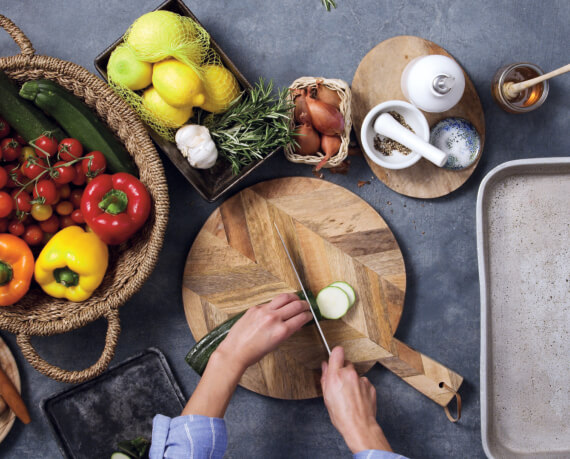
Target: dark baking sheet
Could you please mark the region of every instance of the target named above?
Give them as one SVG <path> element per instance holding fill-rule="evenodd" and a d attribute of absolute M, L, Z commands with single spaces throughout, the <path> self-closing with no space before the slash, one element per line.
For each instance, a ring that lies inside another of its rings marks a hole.
<path fill-rule="evenodd" d="M 151 348 L 113 367 L 97 378 L 61 392 L 42 401 L 41 407 L 50 424 L 64 456 L 70 458 L 82 458 L 109 457 L 116 450 L 119 441 L 132 439 L 138 436 L 151 437 L 153 417 L 158 413 L 173 417 L 179 415 L 183 408 L 185 400 L 163 354 L 157 348 Z"/>

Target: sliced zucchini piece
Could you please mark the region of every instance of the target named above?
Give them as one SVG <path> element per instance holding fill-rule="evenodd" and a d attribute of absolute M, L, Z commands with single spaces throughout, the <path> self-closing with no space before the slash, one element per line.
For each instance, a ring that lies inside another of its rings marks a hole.
<path fill-rule="evenodd" d="M 132 459 L 131 456 L 128 455 L 122 452 L 115 452 L 111 454 L 111 459 Z"/>
<path fill-rule="evenodd" d="M 338 281 L 331 284 L 329 285 L 332 286 L 337 287 L 342 289 L 348 296 L 350 301 L 350 306 L 351 308 L 354 304 L 356 299 L 356 295 L 354 290 L 351 285 L 346 282 L 342 281 Z"/>
<path fill-rule="evenodd" d="M 334 286 L 329 286 L 322 289 L 317 296 L 316 301 L 321 314 L 324 318 L 331 319 L 338 319 L 344 316 L 350 307 L 350 299 L 346 292 L 341 288 Z"/>

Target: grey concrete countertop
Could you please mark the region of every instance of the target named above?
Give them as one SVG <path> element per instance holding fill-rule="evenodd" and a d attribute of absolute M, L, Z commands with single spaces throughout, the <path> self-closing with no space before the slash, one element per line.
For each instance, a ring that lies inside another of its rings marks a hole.
<path fill-rule="evenodd" d="M 348 176 L 325 173 L 325 178 L 356 193 L 373 206 L 388 223 L 400 245 L 407 268 L 407 290 L 404 312 L 395 336 L 462 375 L 463 418 L 456 425 L 448 422 L 441 408 L 377 364 L 367 375 L 378 390 L 378 419 L 395 451 L 410 457 L 484 457 L 480 436 L 479 369 L 479 287 L 476 257 L 475 206 L 478 187 L 485 174 L 497 165 L 511 159 L 569 155 L 569 128 L 570 75 L 551 79 L 549 98 L 541 108 L 527 115 L 508 115 L 493 103 L 489 88 L 493 72 L 503 64 L 520 61 L 534 62 L 548 72 L 569 62 L 570 2 L 563 0 L 535 1 L 457 0 L 419 1 L 336 0 L 339 8 L 327 13 L 319 0 L 284 0 L 279 2 L 258 0 L 185 0 L 188 6 L 251 82 L 260 76 L 273 79 L 278 86 L 287 86 L 298 77 L 308 75 L 340 78 L 350 83 L 360 61 L 376 44 L 395 35 L 415 35 L 431 40 L 450 52 L 462 65 L 475 84 L 485 111 L 487 137 L 483 156 L 473 175 L 460 189 L 443 198 L 431 200 L 412 199 L 393 192 L 372 174 L 363 157 L 352 157 Z M 122 330 L 113 365 L 153 345 L 164 352 L 186 397 L 193 392 L 199 377 L 184 363 L 184 357 L 194 341 L 183 314 L 181 280 L 186 254 L 206 218 L 219 203 L 207 204 L 163 155 L 171 202 L 170 218 L 159 262 L 143 288 L 120 310 Z M 342 439 L 330 423 L 322 400 L 292 401 L 275 400 L 238 388 L 226 415 L 229 434 L 228 458 L 322 458 L 351 457 Z M 138 16 L 159 6 L 160 0 L 63 1 L 0 0 L 0 12 L 13 20 L 31 40 L 38 53 L 72 61 L 94 72 L 93 59 L 122 33 Z M 12 334 L 2 332 L 17 360 L 22 380 L 22 391 L 33 420 L 27 427 L 17 421 L 0 448 L 1 458 L 59 457 L 60 451 L 40 408 L 41 400 L 70 386 L 53 381 L 35 371 L 23 358 Z M 83 369 L 96 361 L 103 347 L 106 324 L 102 319 L 72 333 L 33 340 L 43 358 L 65 369 Z M 288 162 L 278 153 L 230 193 L 275 176 L 312 176 L 310 167 Z M 7 34 L 0 32 L 0 56 L 15 54 L 18 50 Z M 358 188 L 358 180 L 370 180 L 371 184 Z"/>

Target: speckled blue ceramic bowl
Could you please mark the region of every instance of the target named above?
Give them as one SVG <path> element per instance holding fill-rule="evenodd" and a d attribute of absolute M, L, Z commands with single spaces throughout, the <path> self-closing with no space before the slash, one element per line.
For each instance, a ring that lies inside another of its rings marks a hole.
<path fill-rule="evenodd" d="M 465 119 L 452 117 L 444 119 L 437 123 L 432 129 L 430 135 L 430 143 L 439 149 L 449 154 L 448 161 L 443 167 L 447 169 L 456 170 L 465 169 L 475 162 L 481 150 L 481 144 L 479 134 L 473 125 Z"/>

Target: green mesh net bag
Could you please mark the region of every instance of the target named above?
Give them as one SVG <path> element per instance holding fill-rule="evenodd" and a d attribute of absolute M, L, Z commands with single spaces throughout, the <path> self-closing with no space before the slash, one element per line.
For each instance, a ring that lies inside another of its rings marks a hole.
<path fill-rule="evenodd" d="M 206 30 L 189 17 L 183 16 L 167 11 L 153 11 L 138 18 L 125 33 L 123 43 L 112 53 L 109 64 L 118 48 L 131 54 L 130 62 L 124 61 L 125 66 L 141 63 L 155 64 L 173 58 L 188 67 L 187 71 L 194 72 L 197 80 L 204 79 L 204 69 L 211 65 L 221 65 L 221 59 L 210 46 L 210 38 Z M 124 80 L 113 77 L 114 73 L 108 68 L 109 83 L 118 94 L 131 105 L 145 123 L 149 126 L 161 137 L 173 143 L 177 127 L 193 116 L 192 106 L 172 107 L 164 102 L 151 86 L 142 87 L 122 84 Z"/>

